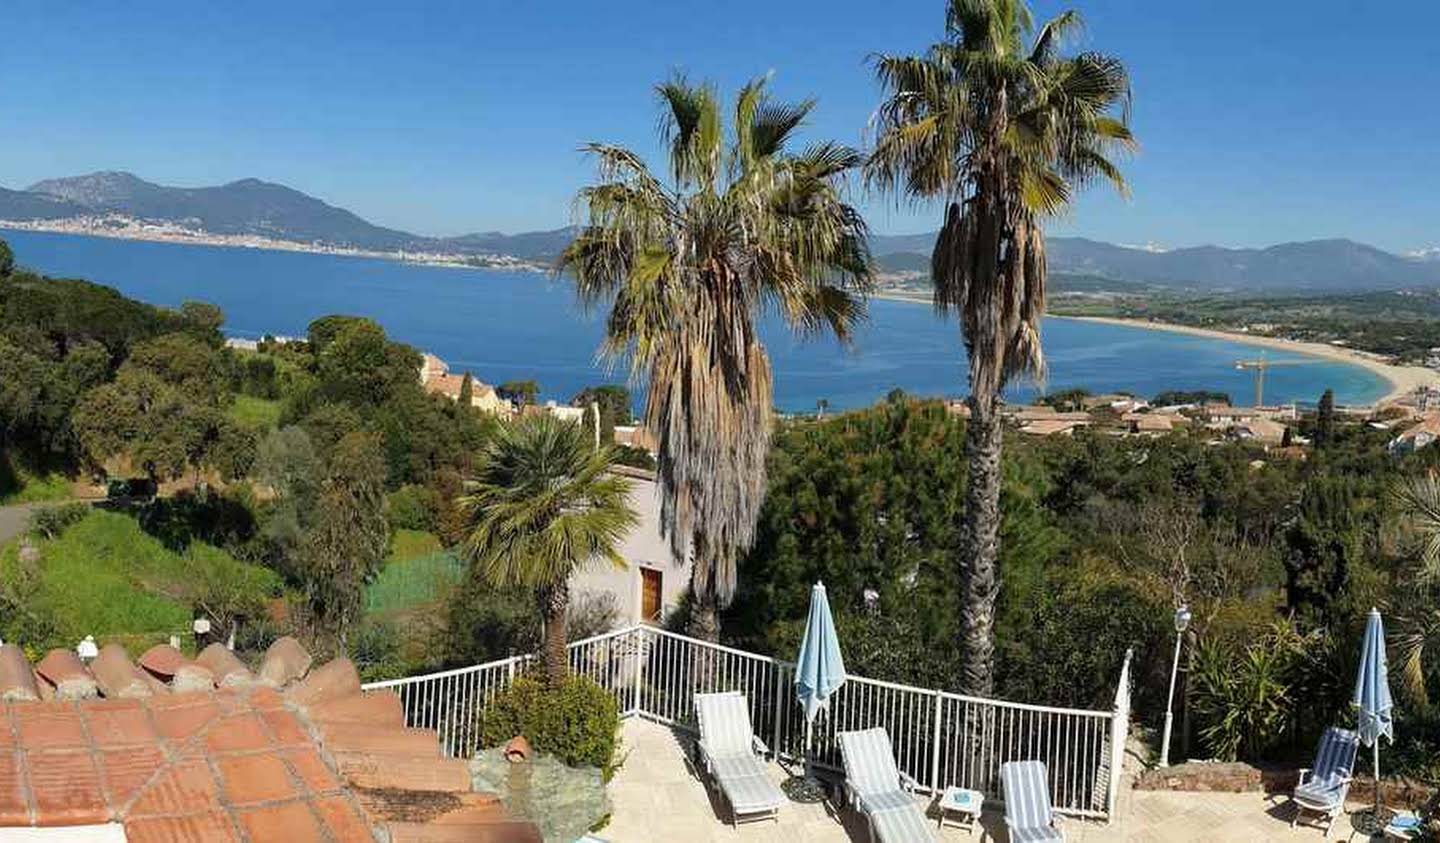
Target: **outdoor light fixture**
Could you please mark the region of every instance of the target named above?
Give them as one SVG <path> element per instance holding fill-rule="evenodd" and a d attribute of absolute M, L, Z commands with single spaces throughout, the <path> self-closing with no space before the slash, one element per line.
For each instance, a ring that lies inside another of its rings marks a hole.
<path fill-rule="evenodd" d="M 98 657 L 99 649 L 92 635 L 88 635 L 76 646 L 76 652 L 79 658 L 85 663 L 89 663 Z"/>
<path fill-rule="evenodd" d="M 1160 767 L 1169 767 L 1169 754 L 1173 716 L 1173 702 L 1183 635 L 1191 622 L 1192 614 L 1187 605 L 1181 604 L 1174 613 L 1174 627 L 1176 631 L 1176 637 L 1165 717 L 1160 759 Z"/>

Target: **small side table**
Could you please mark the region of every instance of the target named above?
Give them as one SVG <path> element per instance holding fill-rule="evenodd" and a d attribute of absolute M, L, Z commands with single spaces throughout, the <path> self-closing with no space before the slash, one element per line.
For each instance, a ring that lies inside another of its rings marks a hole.
<path fill-rule="evenodd" d="M 972 834 L 977 826 L 984 802 L 983 794 L 974 790 L 952 786 L 946 788 L 937 801 L 938 816 L 937 827 L 942 829 L 948 823 L 956 827 L 963 828 Z"/>
<path fill-rule="evenodd" d="M 1418 824 L 1412 825 L 1398 826 L 1394 823 L 1404 817 L 1413 819 L 1414 815 L 1402 813 L 1392 817 L 1382 831 L 1383 837 L 1387 840 L 1397 840 L 1402 841 L 1419 840 L 1423 831 L 1423 826 Z"/>

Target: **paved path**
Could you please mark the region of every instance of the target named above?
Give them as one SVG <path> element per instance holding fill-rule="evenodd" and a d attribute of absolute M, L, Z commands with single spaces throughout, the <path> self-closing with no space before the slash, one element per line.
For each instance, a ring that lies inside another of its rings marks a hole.
<path fill-rule="evenodd" d="M 38 506 L 34 504 L 21 504 L 10 506 L 0 507 L 0 543 L 3 543 L 24 532 L 29 523 L 30 513 Z"/>
<path fill-rule="evenodd" d="M 637 718 L 625 721 L 623 732 L 625 762 L 609 786 L 614 818 L 597 836 L 613 843 L 752 841 L 763 843 L 867 843 L 866 825 L 849 810 L 836 813 L 827 805 L 786 804 L 779 822 L 758 822 L 731 828 L 728 808 L 718 801 L 690 769 L 679 741 L 669 728 Z M 1068 819 L 1062 823 L 1067 843 L 1122 841 L 1129 843 L 1200 843 L 1256 843 L 1260 841 L 1304 841 L 1323 843 L 1322 831 L 1312 828 L 1290 829 L 1291 809 L 1260 794 L 1147 792 L 1131 790 L 1127 783 L 1119 796 L 1116 820 L 1109 825 Z M 948 827 L 939 837 L 940 843 L 1007 842 L 1002 815 L 987 811 L 982 820 L 984 831 L 973 835 Z M 1347 817 L 1340 818 L 1330 840 L 1345 840 L 1351 828 Z M 781 782 L 785 773 L 771 764 L 772 777 Z"/>

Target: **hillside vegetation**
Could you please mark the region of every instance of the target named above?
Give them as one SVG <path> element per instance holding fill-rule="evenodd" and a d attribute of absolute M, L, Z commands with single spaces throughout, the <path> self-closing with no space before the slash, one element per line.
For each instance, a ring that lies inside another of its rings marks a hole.
<path fill-rule="evenodd" d="M 175 634 L 185 635 L 201 607 L 230 616 L 258 613 L 265 600 L 281 595 L 281 580 L 272 570 L 238 561 L 212 545 L 193 541 L 184 552 L 176 552 L 142 530 L 137 520 L 124 514 L 94 510 L 54 539 L 31 539 L 39 558 L 33 562 L 22 561 L 21 540 L 12 540 L 0 549 L 0 577 L 7 592 L 21 604 L 28 618 L 0 617 L 0 638 L 20 641 L 37 652 L 54 647 L 72 647 L 86 635 L 93 635 L 100 644 L 117 641 L 136 653 Z"/>

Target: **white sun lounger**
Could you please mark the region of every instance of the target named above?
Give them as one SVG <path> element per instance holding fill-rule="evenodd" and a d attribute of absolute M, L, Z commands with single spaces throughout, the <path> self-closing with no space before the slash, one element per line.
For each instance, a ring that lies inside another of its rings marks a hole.
<path fill-rule="evenodd" d="M 1000 772 L 1005 802 L 1005 821 L 1011 843 L 1064 843 L 1064 834 L 1058 829 L 1052 808 L 1048 784 L 1049 777 L 1044 761 L 1010 761 L 1001 765 Z"/>
<path fill-rule="evenodd" d="M 700 733 L 699 752 L 706 771 L 730 804 L 733 824 L 756 819 L 778 819 L 778 810 L 786 801 L 785 796 L 770 779 L 761 755 L 769 750 L 753 732 L 746 698 L 738 692 L 695 694 L 694 698 Z"/>
<path fill-rule="evenodd" d="M 878 838 L 883 843 L 935 843 L 935 836 L 913 796 L 916 780 L 897 769 L 892 743 L 887 731 L 882 726 L 870 729 L 838 733 L 837 738 L 839 742 L 846 774 L 846 792 L 855 806 L 867 818 L 871 840 Z"/>

